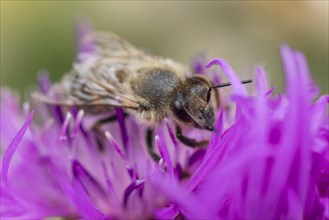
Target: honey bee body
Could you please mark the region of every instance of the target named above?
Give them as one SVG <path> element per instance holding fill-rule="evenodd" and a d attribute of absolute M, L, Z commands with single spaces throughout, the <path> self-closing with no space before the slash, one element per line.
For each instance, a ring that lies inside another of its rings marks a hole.
<path fill-rule="evenodd" d="M 61 82 L 54 85 L 47 96 L 35 95 L 48 103 L 57 104 L 68 106 L 76 106 L 85 110 L 86 112 L 96 114 L 109 111 L 115 107 L 123 107 L 127 113 L 135 116 L 136 118 L 149 126 L 153 127 L 167 117 L 173 118 L 176 123 L 181 126 L 187 125 L 197 127 L 203 129 L 213 130 L 214 116 L 212 105 L 209 101 L 210 97 L 211 84 L 205 77 L 189 75 L 189 71 L 186 67 L 171 60 L 150 55 L 138 49 L 126 41 L 115 35 L 110 33 L 99 33 L 87 37 L 92 39 L 95 46 L 94 52 L 87 54 L 80 54 L 78 57 L 79 62 L 75 63 L 71 72 L 65 75 Z"/>
<path fill-rule="evenodd" d="M 155 126 L 166 118 L 172 118 L 176 124 L 176 137 L 187 146 L 194 147 L 207 145 L 208 140 L 198 141 L 183 135 L 182 128 L 186 126 L 213 131 L 214 127 L 215 116 L 212 101 L 216 102 L 219 107 L 219 99 L 211 100 L 211 93 L 212 89 L 231 85 L 228 83 L 213 85 L 202 75 L 193 75 L 186 66 L 175 62 L 169 59 L 154 56 L 140 50 L 121 38 L 111 33 L 93 33 L 95 34 L 83 36 L 82 41 L 90 42 L 93 47 L 91 51 L 78 54 L 77 60 L 74 64 L 72 70 L 58 83 L 51 87 L 47 94 L 34 93 L 33 97 L 49 104 L 71 107 L 77 107 L 90 114 L 98 114 L 108 112 L 117 107 L 123 108 L 126 113 L 133 116 L 139 121 L 149 126 L 147 134 L 148 151 L 154 160 L 158 160 L 159 156 L 153 151 L 153 136 L 152 131 Z M 99 128 L 101 124 L 112 121 L 113 117 L 98 120 L 91 128 L 100 137 L 104 132 Z M 101 141 L 97 141 L 99 149 L 103 149 Z M 252 80 L 246 80 L 241 83 L 248 83 Z"/>

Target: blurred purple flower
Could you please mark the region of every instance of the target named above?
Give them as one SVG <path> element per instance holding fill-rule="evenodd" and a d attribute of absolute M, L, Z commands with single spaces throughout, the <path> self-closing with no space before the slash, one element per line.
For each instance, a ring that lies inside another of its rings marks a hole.
<path fill-rule="evenodd" d="M 301 53 L 282 45 L 281 52 L 286 80 L 286 94 L 274 96 L 267 85 L 264 68 L 256 68 L 256 95 L 249 95 L 237 76 L 225 60 L 215 59 L 209 63 L 207 68 L 218 64 L 232 83 L 232 93 L 229 105 L 236 105 L 233 123 L 223 108 L 217 110 L 216 132 L 212 134 L 208 149 L 191 149 L 178 142 L 174 136 L 171 123 L 168 119 L 156 129 L 155 141 L 158 152 L 162 159 L 158 162 L 154 162 L 147 153 L 145 137 L 146 128 L 136 123 L 133 118 L 123 118 L 123 112 L 119 109 L 113 113 L 119 118 L 118 123 L 111 123 L 103 127 L 107 141 L 104 145 L 105 149 L 101 150 L 97 146 L 95 134 L 88 132 L 94 118 L 89 116 L 85 116 L 82 110 L 71 109 L 66 114 L 57 106 L 51 108 L 38 103 L 34 113 L 26 103 L 21 109 L 19 100 L 7 89 L 1 88 L 1 194 L 0 217 L 5 218 L 30 219 L 56 217 L 92 219 L 145 219 L 149 218 L 164 219 L 318 219 L 329 218 L 329 146 L 329 119 L 327 110 L 328 96 L 323 96 L 315 100 L 317 90 L 311 80 L 306 61 Z M 190 127 L 187 135 L 202 139 L 210 134 Z M 49 80 L 43 75 L 40 79 L 41 91 L 46 92 L 50 84 Z M 88 42 L 87 49 L 82 49 L 81 53 L 89 53 L 92 49 Z M 214 73 L 204 68 L 200 74 Z M 219 76 L 213 76 L 215 81 Z"/>

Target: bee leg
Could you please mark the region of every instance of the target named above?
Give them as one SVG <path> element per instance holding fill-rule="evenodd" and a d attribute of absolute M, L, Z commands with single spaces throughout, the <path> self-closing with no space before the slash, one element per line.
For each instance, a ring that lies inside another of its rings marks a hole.
<path fill-rule="evenodd" d="M 105 136 L 101 128 L 99 127 L 94 127 L 93 129 L 92 127 L 92 131 L 96 134 L 95 135 L 96 138 L 95 138 L 98 150 L 101 152 L 104 152 L 105 151 L 105 147 L 103 141 L 104 143 L 105 137 Z"/>
<path fill-rule="evenodd" d="M 117 121 L 117 117 L 116 115 L 112 115 L 112 116 L 107 117 L 99 120 L 95 122 L 92 126 L 92 128 L 102 126 L 104 124 L 105 124 Z M 125 118 L 127 116 L 129 115 L 126 113 L 124 113 Z"/>
<path fill-rule="evenodd" d="M 197 141 L 194 139 L 187 137 L 182 134 L 182 130 L 181 127 L 177 126 L 176 127 L 176 136 L 181 142 L 187 146 L 192 148 L 204 146 L 208 144 L 209 142 L 208 140 L 198 141 Z"/>
<path fill-rule="evenodd" d="M 154 161 L 158 161 L 160 160 L 160 156 L 154 152 L 154 142 L 153 144 L 154 130 L 150 128 L 147 131 L 146 137 L 147 143 L 147 149 L 150 155 Z"/>
<path fill-rule="evenodd" d="M 95 132 L 96 136 L 96 140 L 98 148 L 101 152 L 104 152 L 105 148 L 103 144 L 103 142 L 105 138 L 104 132 L 102 131 L 101 126 L 105 124 L 117 121 L 117 119 L 116 115 L 112 115 L 112 116 L 107 117 L 99 120 L 94 123 L 91 128 L 92 131 Z M 126 116 L 129 114 L 124 113 L 124 116 Z"/>

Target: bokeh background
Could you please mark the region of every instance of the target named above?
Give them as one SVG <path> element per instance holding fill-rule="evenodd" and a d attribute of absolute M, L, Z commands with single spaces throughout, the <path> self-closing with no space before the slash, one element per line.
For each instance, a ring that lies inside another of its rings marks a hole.
<path fill-rule="evenodd" d="M 272 84 L 277 86 L 280 91 L 283 87 L 283 78 L 278 48 L 281 43 L 285 43 L 304 52 L 308 59 L 314 80 L 320 85 L 323 94 L 328 92 L 328 1 L 208 1 L 181 1 L 153 2 L 147 1 L 5 1 L 1 0 L 1 84 L 14 88 L 24 93 L 36 84 L 36 73 L 42 69 L 50 70 L 52 80 L 57 81 L 63 74 L 71 68 L 75 55 L 74 26 L 77 18 L 88 18 L 93 24 L 95 29 L 111 31 L 123 37 L 139 47 L 158 55 L 172 58 L 180 62 L 188 64 L 193 56 L 200 52 L 207 52 L 210 57 L 221 57 L 227 59 L 242 78 L 252 77 L 254 66 L 258 64 L 265 65 L 269 73 Z"/>

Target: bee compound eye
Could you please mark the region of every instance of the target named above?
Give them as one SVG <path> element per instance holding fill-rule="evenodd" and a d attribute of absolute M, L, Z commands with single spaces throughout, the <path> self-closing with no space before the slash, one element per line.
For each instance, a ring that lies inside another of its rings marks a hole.
<path fill-rule="evenodd" d="M 184 103 L 180 100 L 175 100 L 173 103 L 173 112 L 176 117 L 180 120 L 186 122 L 192 121 L 191 120 L 189 116 L 184 107 Z"/>
<path fill-rule="evenodd" d="M 182 110 L 184 106 L 182 101 L 178 100 L 175 100 L 173 104 L 174 108 L 177 110 Z"/>

